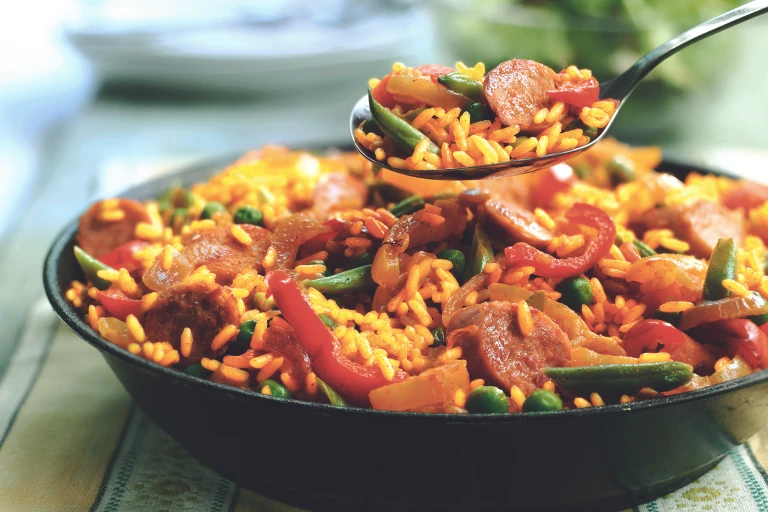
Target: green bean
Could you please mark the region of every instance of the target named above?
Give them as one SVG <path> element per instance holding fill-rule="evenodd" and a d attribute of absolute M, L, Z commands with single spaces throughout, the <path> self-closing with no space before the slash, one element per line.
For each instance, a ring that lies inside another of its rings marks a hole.
<path fill-rule="evenodd" d="M 637 239 L 633 239 L 633 244 L 637 249 L 641 257 L 646 257 L 658 254 L 657 252 L 641 241 Z"/>
<path fill-rule="evenodd" d="M 369 87 L 368 93 L 370 109 L 373 118 L 385 134 L 388 137 L 397 145 L 407 151 L 412 152 L 416 145 L 423 139 L 428 138 L 424 134 L 374 100 Z M 430 152 L 437 154 L 440 153 L 438 147 L 430 141 L 428 148 Z"/>
<path fill-rule="evenodd" d="M 438 82 L 450 90 L 461 94 L 476 102 L 486 102 L 486 98 L 483 87 L 483 83 L 457 71 L 439 77 Z"/>
<path fill-rule="evenodd" d="M 593 392 L 603 395 L 615 396 L 635 393 L 646 386 L 660 392 L 668 391 L 683 385 L 690 381 L 692 377 L 692 368 L 688 365 L 680 362 L 668 361 L 667 362 L 636 364 L 614 364 L 593 366 L 548 368 L 544 370 L 545 375 L 551 379 L 563 389 L 571 393 L 585 396 Z"/>
<path fill-rule="evenodd" d="M 338 407 L 344 407 L 348 406 L 347 402 L 334 390 L 325 382 L 319 378 L 316 378 L 317 386 L 328 399 L 331 405 Z"/>
<path fill-rule="evenodd" d="M 413 213 L 423 208 L 426 203 L 422 195 L 416 194 L 404 199 L 392 207 L 390 211 L 395 217 L 399 217 Z"/>
<path fill-rule="evenodd" d="M 376 285 L 371 276 L 371 269 L 372 265 L 365 265 L 360 267 L 355 268 L 336 274 L 312 280 L 306 282 L 306 286 L 312 287 L 323 293 L 338 294 L 360 292 L 367 290 Z"/>

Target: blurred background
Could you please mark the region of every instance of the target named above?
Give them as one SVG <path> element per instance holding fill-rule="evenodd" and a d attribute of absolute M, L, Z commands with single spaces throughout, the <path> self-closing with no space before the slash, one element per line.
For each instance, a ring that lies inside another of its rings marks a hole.
<path fill-rule="evenodd" d="M 24 0 L 0 16 L 0 241 L 3 245 L 0 267 L 5 269 L 3 315 L 23 315 L 24 305 L 41 294 L 37 277 L 44 252 L 56 231 L 95 197 L 110 195 L 132 184 L 189 161 L 274 143 L 296 146 L 342 146 L 348 143 L 347 119 L 350 108 L 364 92 L 367 78 L 386 74 L 395 60 L 416 66 L 423 63 L 486 62 L 488 68 L 511 57 L 536 59 L 558 70 L 571 63 L 591 69 L 599 79 L 612 78 L 653 47 L 701 21 L 741 4 L 738 0 L 323 0 Z M 764 50 L 768 45 L 768 19 L 755 19 L 687 49 L 658 68 L 638 89 L 617 120 L 615 134 L 630 143 L 662 145 L 670 156 L 726 168 L 760 179 L 767 162 L 762 124 L 768 111 L 764 90 L 768 81 Z"/>

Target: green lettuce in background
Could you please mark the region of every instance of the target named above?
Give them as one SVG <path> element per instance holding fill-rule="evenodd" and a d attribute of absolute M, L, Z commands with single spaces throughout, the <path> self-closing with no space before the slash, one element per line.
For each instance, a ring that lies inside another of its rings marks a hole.
<path fill-rule="evenodd" d="M 569 64 L 591 69 L 598 80 L 605 81 L 622 72 L 648 51 L 693 26 L 744 3 L 736 0 L 450 0 L 434 0 L 431 4 L 440 53 L 450 62 L 451 58 L 471 63 L 483 60 L 489 69 L 509 58 L 526 58 L 543 62 L 558 71 Z M 615 123 L 616 134 L 630 141 L 658 143 L 660 137 L 673 137 L 683 129 L 677 107 L 691 90 L 715 86 L 725 76 L 731 56 L 737 51 L 739 40 L 737 32 L 732 30 L 721 33 L 684 50 L 659 66 L 638 88 Z"/>

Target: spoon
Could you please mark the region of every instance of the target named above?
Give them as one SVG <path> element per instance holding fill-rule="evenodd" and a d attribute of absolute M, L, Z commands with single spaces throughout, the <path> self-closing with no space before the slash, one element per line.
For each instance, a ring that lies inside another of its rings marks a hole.
<path fill-rule="evenodd" d="M 527 173 L 546 168 L 565 161 L 588 149 L 603 138 L 609 129 L 618 112 L 637 85 L 649 72 L 666 59 L 689 45 L 768 11 L 768 0 L 755 0 L 702 23 L 675 37 L 646 54 L 622 74 L 610 80 L 600 84 L 600 99 L 610 98 L 619 102 L 612 117 L 596 138 L 584 146 L 563 152 L 541 157 L 512 160 L 508 162 L 470 167 L 430 170 L 397 169 L 375 159 L 374 155 L 355 139 L 353 131 L 364 121 L 371 117 L 367 95 L 362 97 L 353 108 L 350 119 L 350 131 L 355 148 L 367 159 L 377 166 L 388 169 L 394 172 L 422 178 L 440 180 L 473 180 L 496 177 L 504 177 Z"/>

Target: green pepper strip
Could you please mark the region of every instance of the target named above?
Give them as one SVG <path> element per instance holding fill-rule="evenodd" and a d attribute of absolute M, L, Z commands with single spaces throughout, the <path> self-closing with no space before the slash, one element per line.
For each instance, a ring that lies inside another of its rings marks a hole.
<path fill-rule="evenodd" d="M 733 238 L 719 239 L 713 250 L 710 260 L 704 283 L 702 296 L 703 300 L 719 300 L 730 296 L 731 292 L 722 285 L 723 279 L 735 279 L 737 271 L 737 252 L 735 242 Z"/>
<path fill-rule="evenodd" d="M 389 211 L 396 217 L 413 213 L 423 208 L 426 203 L 424 199 L 421 195 L 416 194 L 404 199 L 395 205 Z"/>
<path fill-rule="evenodd" d="M 411 153 L 416 145 L 423 139 L 427 137 L 417 129 L 412 126 L 406 121 L 397 116 L 373 99 L 370 87 L 368 90 L 369 103 L 372 116 L 384 133 L 395 143 Z M 439 150 L 437 146 L 430 141 L 428 150 L 433 153 L 438 154 Z"/>
<path fill-rule="evenodd" d="M 473 236 L 471 247 L 469 253 L 469 261 L 464 271 L 463 277 L 463 281 L 466 282 L 472 277 L 483 272 L 485 265 L 493 259 L 494 255 L 490 240 L 488 236 L 481 227 L 477 223 Z"/>
<path fill-rule="evenodd" d="M 543 291 L 539 290 L 527 298 L 526 302 L 529 306 L 534 308 L 540 311 L 543 311 L 546 305 L 547 294 Z"/>
<path fill-rule="evenodd" d="M 110 286 L 111 282 L 105 279 L 101 278 L 97 275 L 98 271 L 103 270 L 116 271 L 113 268 L 103 263 L 86 252 L 78 246 L 74 246 L 74 253 L 77 260 L 84 272 L 88 280 L 99 290 L 107 290 Z"/>
<path fill-rule="evenodd" d="M 633 239 L 633 243 L 637 249 L 641 257 L 646 257 L 658 254 L 652 249 L 648 245 L 637 239 Z"/>
<path fill-rule="evenodd" d="M 308 281 L 306 285 L 314 288 L 323 293 L 339 294 L 365 291 L 375 285 L 371 275 L 371 271 L 372 265 L 365 265 L 360 267 L 355 268 L 336 274 Z"/>
<path fill-rule="evenodd" d="M 438 82 L 450 90 L 464 95 L 476 102 L 483 103 L 487 101 L 485 95 L 482 82 L 475 80 L 460 72 L 452 72 L 438 78 Z"/>
<path fill-rule="evenodd" d="M 334 390 L 326 383 L 322 379 L 316 378 L 318 388 L 323 392 L 328 399 L 331 405 L 338 407 L 347 407 L 348 403 Z"/>
<path fill-rule="evenodd" d="M 635 393 L 643 388 L 648 387 L 660 392 L 672 390 L 689 382 L 693 375 L 691 366 L 680 362 L 669 361 L 667 362 L 636 364 L 614 364 L 593 366 L 549 368 L 545 369 L 544 374 L 554 381 L 557 385 L 571 393 L 583 396 L 596 392 L 606 396 L 615 396 Z"/>

